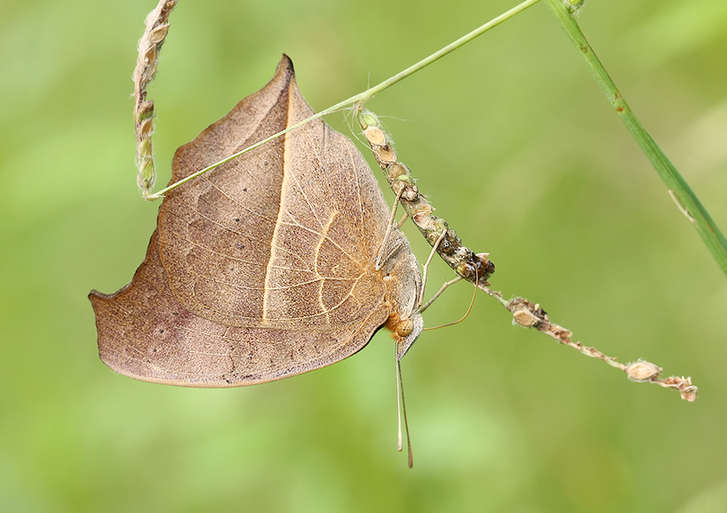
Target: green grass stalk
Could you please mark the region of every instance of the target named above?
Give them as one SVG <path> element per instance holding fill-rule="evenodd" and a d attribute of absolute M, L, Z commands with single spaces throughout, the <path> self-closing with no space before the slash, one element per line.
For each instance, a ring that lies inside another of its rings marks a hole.
<path fill-rule="evenodd" d="M 727 241 L 706 209 L 670 160 L 640 123 L 584 35 L 574 17 L 575 6 L 570 1 L 558 0 L 547 0 L 549 5 L 573 43 L 587 62 L 596 81 L 601 87 L 618 116 L 622 119 L 631 134 L 651 162 L 667 188 L 668 192 L 681 211 L 697 231 L 710 252 L 724 273 L 727 274 Z"/>
<path fill-rule="evenodd" d="M 152 200 L 162 198 L 164 194 L 183 184 L 204 174 L 235 158 L 285 134 L 311 121 L 354 105 L 364 103 L 376 94 L 392 86 L 407 77 L 413 74 L 473 40 L 479 36 L 539 2 L 541 0 L 526 0 L 499 15 L 419 61 L 398 73 L 364 91 L 325 109 L 316 114 L 264 139 L 194 173 L 154 193 L 143 195 L 147 199 Z"/>

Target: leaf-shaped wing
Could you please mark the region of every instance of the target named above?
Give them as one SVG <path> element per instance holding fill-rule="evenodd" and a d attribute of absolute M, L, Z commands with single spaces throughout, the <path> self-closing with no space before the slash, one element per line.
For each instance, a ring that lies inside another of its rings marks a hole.
<path fill-rule="evenodd" d="M 335 331 L 319 330 L 302 330 L 294 334 L 286 330 L 263 328 L 229 327 L 197 316 L 180 305 L 169 289 L 168 279 L 158 255 L 158 237 L 156 231 L 151 238 L 146 257 L 129 285 L 111 296 L 92 291 L 89 297 L 95 310 L 100 357 L 109 367 L 125 375 L 146 381 L 186 386 L 235 386 L 259 383 L 306 372 L 338 361 L 364 347 L 375 331 L 386 319 L 390 311 L 379 304 L 365 320 L 340 326 Z"/>
<path fill-rule="evenodd" d="M 189 386 L 230 386 L 252 384 L 308 371 L 340 360 L 362 348 L 395 309 L 410 312 L 415 300 L 418 271 L 404 236 L 395 229 L 386 245 L 400 249 L 381 272 L 373 269 L 373 261 L 385 234 L 389 211 L 365 161 L 352 142 L 316 120 L 171 191 L 161 205 L 156 232 L 152 235 L 145 259 L 130 284 L 111 296 L 92 291 L 90 296 L 96 315 L 100 358 L 115 370 L 138 379 Z M 176 152 L 172 183 L 313 114 L 295 85 L 292 62 L 284 55 L 273 79 L 261 90 L 240 102 L 232 111 Z M 382 274 L 391 271 L 390 283 L 388 291 Z"/>
<path fill-rule="evenodd" d="M 170 192 L 161 207 L 159 219 L 160 255 L 170 280 L 171 290 L 183 305 L 196 314 L 226 325 L 284 327 L 330 326 L 366 317 L 383 298 L 384 288 L 370 265 L 383 239 L 389 212 L 368 166 L 352 142 L 320 121 L 309 123 Z M 260 91 L 240 102 L 230 113 L 176 152 L 172 182 L 177 180 L 314 114 L 297 90 L 291 61 L 284 56 L 272 81 Z"/>

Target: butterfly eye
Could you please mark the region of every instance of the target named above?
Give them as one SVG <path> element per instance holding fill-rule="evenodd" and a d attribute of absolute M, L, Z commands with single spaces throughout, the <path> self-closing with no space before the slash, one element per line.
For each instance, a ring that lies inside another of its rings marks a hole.
<path fill-rule="evenodd" d="M 408 319 L 400 321 L 395 330 L 396 335 L 402 339 L 406 338 L 413 332 L 414 328 L 414 323 L 412 319 Z"/>

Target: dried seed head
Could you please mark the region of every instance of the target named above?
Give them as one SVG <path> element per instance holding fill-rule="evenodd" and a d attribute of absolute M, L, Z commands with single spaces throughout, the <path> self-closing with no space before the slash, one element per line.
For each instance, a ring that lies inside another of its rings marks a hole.
<path fill-rule="evenodd" d="M 413 220 L 417 225 L 421 225 L 432 213 L 432 208 L 429 204 L 424 204 L 417 207 L 416 212 L 412 215 Z"/>
<path fill-rule="evenodd" d="M 523 305 L 523 306 L 512 312 L 514 322 L 519 325 L 525 327 L 532 327 L 540 321 L 536 315 Z"/>
<path fill-rule="evenodd" d="M 149 118 L 153 116 L 154 109 L 154 105 L 152 101 L 148 100 L 141 103 L 136 111 L 137 121 L 141 121 Z"/>
<path fill-rule="evenodd" d="M 153 29 L 149 35 L 150 41 L 155 44 L 162 42 L 166 36 L 169 29 L 169 24 L 163 24 Z"/>
<path fill-rule="evenodd" d="M 137 148 L 139 157 L 145 157 L 152 158 L 152 148 L 151 139 L 145 137 L 140 143 Z"/>
<path fill-rule="evenodd" d="M 391 185 L 393 191 L 403 199 L 410 202 L 415 201 L 418 197 L 418 190 L 416 186 L 410 184 L 408 180 L 403 180 L 400 178 L 407 178 L 405 175 L 399 178 L 401 179 L 394 180 Z"/>
<path fill-rule="evenodd" d="M 454 247 L 452 243 L 445 237 L 440 243 L 439 248 L 441 254 L 448 255 L 452 255 L 454 252 Z"/>
<path fill-rule="evenodd" d="M 137 185 L 143 190 L 147 190 L 151 189 L 154 185 L 155 181 L 155 172 L 154 161 L 149 158 L 144 158 L 139 167 L 139 172 L 137 176 Z"/>
<path fill-rule="evenodd" d="M 390 179 L 396 179 L 402 176 L 409 174 L 406 166 L 400 163 L 394 163 L 387 168 L 388 175 Z"/>
<path fill-rule="evenodd" d="M 370 144 L 380 146 L 384 146 L 386 143 L 386 138 L 384 132 L 379 128 L 375 126 L 370 126 L 364 130 L 364 135 Z"/>
<path fill-rule="evenodd" d="M 682 399 L 692 403 L 696 400 L 698 392 L 698 387 L 690 384 L 680 388 L 680 394 Z M 691 384 L 691 381 L 688 377 L 689 381 Z"/>
<path fill-rule="evenodd" d="M 489 276 L 493 274 L 495 270 L 495 266 L 493 262 L 489 258 L 489 253 L 477 253 L 475 256 L 479 265 L 479 273 L 480 279 L 486 281 Z"/>
<path fill-rule="evenodd" d="M 150 46 L 146 51 L 144 55 L 144 60 L 147 65 L 155 61 L 157 55 L 157 51 L 156 46 Z"/>
<path fill-rule="evenodd" d="M 554 336 L 562 342 L 567 343 L 571 341 L 572 333 L 570 330 L 560 327 L 553 327 L 551 324 L 551 330 Z M 543 310 L 543 318 L 547 321 L 547 315 Z"/>
<path fill-rule="evenodd" d="M 375 155 L 379 162 L 385 165 L 396 161 L 396 155 L 392 148 L 388 145 L 385 146 L 374 148 Z"/>
<path fill-rule="evenodd" d="M 153 130 L 153 118 L 147 118 L 141 122 L 138 129 L 138 133 L 141 138 L 148 138 Z"/>
<path fill-rule="evenodd" d="M 474 268 L 469 264 L 464 262 L 460 262 L 457 266 L 455 270 L 459 275 L 468 280 L 474 277 Z"/>
<path fill-rule="evenodd" d="M 626 366 L 625 371 L 629 379 L 637 382 L 646 381 L 657 378 L 662 371 L 662 368 L 650 362 L 642 360 L 637 360 L 639 361 L 633 362 Z"/>
<path fill-rule="evenodd" d="M 402 198 L 408 201 L 412 202 L 418 199 L 419 195 L 418 189 L 416 185 L 407 185 L 405 190 L 403 194 L 402 193 Z"/>
<path fill-rule="evenodd" d="M 372 111 L 364 110 L 359 116 L 359 120 L 362 128 L 365 129 L 369 127 L 376 127 L 381 125 L 378 118 Z"/>

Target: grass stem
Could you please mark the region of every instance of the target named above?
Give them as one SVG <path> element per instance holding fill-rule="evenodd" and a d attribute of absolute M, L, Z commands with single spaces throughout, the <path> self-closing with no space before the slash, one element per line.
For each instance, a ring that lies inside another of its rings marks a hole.
<path fill-rule="evenodd" d="M 638 120 L 628 104 L 585 37 L 573 15 L 573 6 L 568 2 L 561 0 L 548 0 L 549 5 L 569 37 L 586 61 L 592 72 L 595 80 L 601 87 L 618 116 L 622 119 L 631 134 L 654 167 L 666 186 L 668 193 L 681 211 L 697 231 L 710 252 L 724 273 L 727 274 L 727 241 L 707 211 L 677 169 Z"/>
<path fill-rule="evenodd" d="M 412 65 L 396 74 L 364 91 L 327 108 L 291 126 L 202 169 L 154 193 L 146 194 L 145 198 L 151 200 L 162 198 L 164 194 L 189 181 L 198 177 L 235 158 L 240 156 L 309 122 L 359 103 L 364 103 L 376 94 L 390 87 L 478 37 L 493 28 L 539 2 L 541 0 L 526 0 L 499 15 Z"/>

